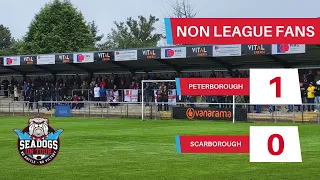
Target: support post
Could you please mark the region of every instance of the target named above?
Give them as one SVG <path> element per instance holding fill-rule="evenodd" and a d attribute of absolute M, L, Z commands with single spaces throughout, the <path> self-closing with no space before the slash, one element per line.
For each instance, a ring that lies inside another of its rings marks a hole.
<path fill-rule="evenodd" d="M 233 103 L 232 101 L 233 109 L 233 117 L 232 115 L 233 119 L 233 125 L 235 122 L 235 95 L 233 95 Z"/>
<path fill-rule="evenodd" d="M 144 80 L 142 80 L 142 86 L 140 87 L 142 87 L 141 91 L 142 89 L 141 96 L 142 94 L 141 100 L 141 104 L 142 116 L 141 117 L 143 121 L 144 119 Z"/>

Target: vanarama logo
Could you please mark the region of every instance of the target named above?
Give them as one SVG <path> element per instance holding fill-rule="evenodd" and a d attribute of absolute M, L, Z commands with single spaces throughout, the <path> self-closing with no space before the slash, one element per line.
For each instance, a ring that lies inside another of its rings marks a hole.
<path fill-rule="evenodd" d="M 208 109 L 201 109 L 187 108 L 186 113 L 186 117 L 191 120 L 194 119 L 228 119 L 232 118 L 232 111 L 228 110 L 220 110 L 214 109 L 216 110 Z"/>
<path fill-rule="evenodd" d="M 63 131 L 63 129 L 54 130 L 49 124 L 49 120 L 45 118 L 39 117 L 35 117 L 28 120 L 28 126 L 23 129 L 22 131 L 18 129 L 14 129 L 14 131 L 18 136 L 17 146 L 19 154 L 23 159 L 25 161 L 33 165 L 44 165 L 49 163 L 53 161 L 57 156 L 60 149 L 60 143 L 59 136 Z"/>

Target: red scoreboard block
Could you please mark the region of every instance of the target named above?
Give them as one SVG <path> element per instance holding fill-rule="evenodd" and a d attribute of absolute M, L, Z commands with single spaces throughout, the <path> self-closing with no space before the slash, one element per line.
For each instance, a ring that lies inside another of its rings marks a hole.
<path fill-rule="evenodd" d="M 180 153 L 248 153 L 249 151 L 249 136 L 176 136 L 177 150 Z"/>
<path fill-rule="evenodd" d="M 250 162 L 302 162 L 302 160 L 298 130 L 298 126 L 250 126 L 250 136 L 180 136 L 176 136 L 176 144 L 177 152 L 180 153 L 192 154 L 193 153 L 228 153 L 232 154 L 237 153 L 250 153 Z"/>

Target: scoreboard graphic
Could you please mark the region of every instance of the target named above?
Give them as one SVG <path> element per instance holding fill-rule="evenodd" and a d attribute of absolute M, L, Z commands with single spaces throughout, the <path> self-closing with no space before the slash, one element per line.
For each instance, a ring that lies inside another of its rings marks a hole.
<path fill-rule="evenodd" d="M 250 126 L 250 136 L 190 136 L 182 135 L 176 136 L 176 145 L 178 153 L 250 153 L 250 162 L 302 162 L 298 126 Z M 176 78 L 177 95 L 250 95 L 250 104 L 254 105 L 258 104 L 271 105 L 289 104 L 298 105 L 302 105 L 299 83 L 298 69 L 250 69 L 250 78 Z"/>
<path fill-rule="evenodd" d="M 250 136 L 176 136 L 176 144 L 177 152 L 185 154 L 200 153 L 228 153 L 232 154 L 237 153 L 249 153 L 250 157 L 250 162 L 302 162 L 299 135 L 297 126 L 250 126 Z"/>

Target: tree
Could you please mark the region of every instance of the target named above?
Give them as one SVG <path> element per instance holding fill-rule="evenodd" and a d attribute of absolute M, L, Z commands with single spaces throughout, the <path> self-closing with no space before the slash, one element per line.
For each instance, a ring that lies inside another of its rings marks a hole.
<path fill-rule="evenodd" d="M 174 4 L 173 2 L 171 5 L 172 11 L 171 13 L 167 12 L 167 16 L 173 18 L 192 18 L 196 17 L 197 13 L 196 11 L 195 13 L 195 7 L 189 4 L 188 0 L 176 0 Z"/>
<path fill-rule="evenodd" d="M 9 55 L 10 53 L 10 51 L 9 51 L 11 44 L 12 46 L 13 39 L 11 35 L 11 33 L 8 27 L 5 27 L 5 26 L 1 24 L 0 27 L 0 55 Z"/>
<path fill-rule="evenodd" d="M 18 55 L 25 54 L 23 51 L 23 47 L 24 43 L 23 40 L 17 39 L 18 40 L 13 40 L 13 41 L 9 49 L 10 54 L 14 55 Z"/>
<path fill-rule="evenodd" d="M 89 22 L 88 25 L 90 29 L 91 34 L 94 40 L 94 44 L 96 49 L 100 49 L 99 48 L 100 45 L 101 47 L 100 42 L 102 40 L 104 36 L 104 34 L 98 35 L 98 27 L 95 23 L 95 21 L 91 21 L 93 22 Z"/>
<path fill-rule="evenodd" d="M 148 19 L 143 16 L 138 16 L 138 20 L 136 20 L 131 17 L 127 18 L 127 22 L 115 22 L 116 28 L 111 30 L 111 33 L 107 35 L 107 40 L 104 44 L 102 48 L 107 49 L 119 49 L 138 48 L 155 47 L 160 39 L 161 39 L 162 35 L 154 32 L 157 29 L 153 26 L 160 20 L 154 16 L 150 15 Z"/>
<path fill-rule="evenodd" d="M 90 28 L 85 21 L 83 16 L 81 12 L 78 12 L 68 0 L 54 0 L 54 1 L 45 5 L 35 17 L 31 23 L 29 29 L 24 38 L 24 42 L 22 48 L 23 53 L 30 54 L 55 53 L 94 50 L 94 39 Z"/>
<path fill-rule="evenodd" d="M 164 16 L 168 18 L 193 18 L 197 16 L 197 12 L 195 10 L 195 6 L 190 5 L 188 1 L 189 0 L 176 0 L 175 2 L 170 4 L 170 6 L 171 10 L 169 11 L 165 10 Z M 165 34 L 165 29 L 164 24 L 162 24 L 163 34 Z M 168 46 L 170 44 L 166 44 L 165 42 L 164 46 Z M 164 37 L 165 39 L 165 36 Z"/>

